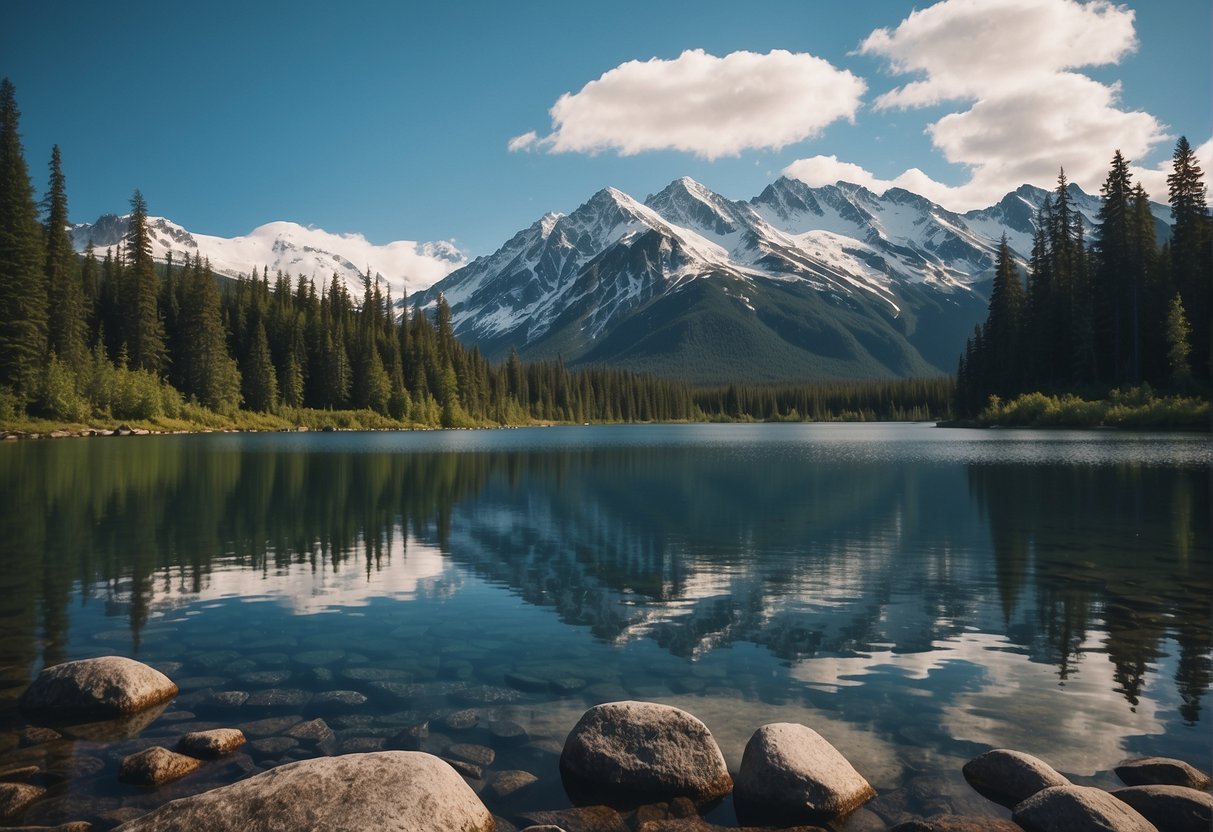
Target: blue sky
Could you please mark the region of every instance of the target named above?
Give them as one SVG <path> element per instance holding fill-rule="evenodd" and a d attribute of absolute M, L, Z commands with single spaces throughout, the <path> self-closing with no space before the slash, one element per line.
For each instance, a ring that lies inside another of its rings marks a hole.
<path fill-rule="evenodd" d="M 360 232 L 372 241 L 452 239 L 471 255 L 488 253 L 548 210 L 568 212 L 608 184 L 642 198 L 686 174 L 730 198 L 750 198 L 784 171 L 815 183 L 842 177 L 880 188 L 896 182 L 952 207 L 972 208 L 1019 177 L 1049 185 L 1060 163 L 1087 188 L 1096 188 L 1114 147 L 1125 147 L 1155 198 L 1165 202 L 1157 166 L 1169 158 L 1176 135 L 1213 149 L 1212 5 L 1206 0 L 1143 0 L 1122 6 L 1055 0 L 952 0 L 932 6 L 898 2 L 662 2 L 228 3 L 55 3 L 9 0 L 0 12 L 0 73 L 16 84 L 26 156 L 40 194 L 52 145 L 62 146 L 73 221 L 124 211 L 133 188 L 141 188 L 152 210 L 196 232 L 233 237 L 272 220 L 289 220 L 338 232 Z M 548 112 L 567 93 L 559 124 Z"/>

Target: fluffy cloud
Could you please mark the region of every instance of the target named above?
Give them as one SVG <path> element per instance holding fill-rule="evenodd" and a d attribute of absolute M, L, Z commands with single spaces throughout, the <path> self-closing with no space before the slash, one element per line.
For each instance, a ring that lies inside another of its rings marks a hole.
<path fill-rule="evenodd" d="M 1099 187 L 1116 148 L 1131 159 L 1143 156 L 1168 138 L 1163 125 L 1150 113 L 1123 109 L 1118 85 L 1103 84 L 1074 69 L 1117 62 L 1136 48 L 1133 11 L 1101 0 L 1084 4 L 1068 0 L 947 0 L 913 13 L 893 29 L 877 29 L 859 46 L 858 53 L 887 59 L 893 72 L 924 76 L 877 97 L 876 110 L 908 109 L 958 100 L 968 106 L 930 123 L 926 132 L 946 160 L 967 170 L 969 180 L 953 187 L 934 180 L 918 170 L 909 170 L 891 180 L 879 180 L 867 173 L 873 183 L 902 185 L 957 210 L 986 206 L 1024 182 L 1049 185 L 1063 166 L 1069 178 L 1090 192 Z M 819 175 L 831 166 L 818 157 L 793 163 L 784 172 L 802 178 Z M 852 172 L 851 180 L 859 182 L 866 171 Z"/>
<path fill-rule="evenodd" d="M 542 149 L 555 153 L 615 151 L 622 155 L 669 149 L 690 152 L 710 160 L 749 149 L 782 147 L 816 135 L 829 124 L 842 119 L 853 120 L 866 86 L 862 79 L 813 55 L 777 50 L 764 54 L 739 50 L 719 58 L 700 50 L 687 50 L 674 60 L 629 61 L 607 72 L 577 92 L 563 94 L 550 110 L 553 131 L 543 138 L 530 131 L 509 141 L 509 150 Z"/>

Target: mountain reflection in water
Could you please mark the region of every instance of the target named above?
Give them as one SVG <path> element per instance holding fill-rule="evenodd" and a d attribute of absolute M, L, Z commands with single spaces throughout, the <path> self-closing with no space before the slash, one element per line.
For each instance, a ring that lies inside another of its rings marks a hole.
<path fill-rule="evenodd" d="M 714 687 L 688 670 L 730 660 L 726 696 L 774 706 L 794 701 L 873 732 L 886 743 L 974 750 L 1053 732 L 1059 764 L 1095 772 L 1130 750 L 1191 752 L 1207 740 L 1213 584 L 1208 438 L 1078 434 L 1066 444 L 1011 432 L 999 437 L 913 426 L 785 426 L 773 425 L 488 432 L 459 441 L 439 435 L 184 437 L 21 444 L 0 451 L 0 730 L 18 724 L 14 699 L 41 665 L 106 652 L 190 662 L 174 651 L 172 635 L 212 616 L 238 628 L 250 609 L 284 631 L 329 628 L 353 645 L 379 638 L 402 603 L 423 611 L 436 645 L 474 633 L 509 635 L 510 619 L 480 619 L 505 596 L 553 613 L 519 622 L 516 664 L 558 641 L 620 668 L 619 679 L 645 675 L 659 694 L 711 697 Z"/>

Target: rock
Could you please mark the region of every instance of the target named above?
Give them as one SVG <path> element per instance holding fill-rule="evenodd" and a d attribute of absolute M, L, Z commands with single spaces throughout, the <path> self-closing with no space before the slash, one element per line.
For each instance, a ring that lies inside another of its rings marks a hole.
<path fill-rule="evenodd" d="M 56 741 L 64 738 L 62 734 L 50 728 L 34 726 L 30 726 L 22 731 L 18 743 L 19 747 L 24 748 Z"/>
<path fill-rule="evenodd" d="M 551 680 L 550 685 L 552 692 L 561 695 L 568 695 L 579 691 L 585 688 L 588 684 L 586 680 L 578 677 L 563 677 Z"/>
<path fill-rule="evenodd" d="M 684 796 L 703 804 L 727 795 L 733 786 L 722 753 L 706 726 L 691 714 L 673 707 L 649 702 L 625 701 L 598 705 L 585 712 L 567 738 L 560 757 L 560 769 L 565 788 L 574 804 L 605 803 L 629 807 Z"/>
<path fill-rule="evenodd" d="M 334 738 L 334 732 L 323 719 L 317 718 L 294 726 L 285 732 L 286 736 L 306 745 L 318 745 Z"/>
<path fill-rule="evenodd" d="M 26 781 L 43 770 L 38 765 L 24 765 L 0 770 L 0 781 Z"/>
<path fill-rule="evenodd" d="M 491 782 L 490 789 L 495 796 L 500 799 L 508 798 L 517 792 L 537 782 L 538 778 L 530 772 L 519 770 L 506 770 L 498 773 Z"/>
<path fill-rule="evenodd" d="M 47 790 L 42 787 L 21 783 L 0 782 L 0 821 L 6 821 L 18 817 L 31 805 L 46 795 Z"/>
<path fill-rule="evenodd" d="M 1180 785 L 1138 785 L 1115 790 L 1110 794 L 1126 803 L 1158 828 L 1170 832 L 1209 832 L 1213 827 L 1213 794 Z"/>
<path fill-rule="evenodd" d="M 250 752 L 254 757 L 262 759 L 278 757 L 299 745 L 298 741 L 291 737 L 270 737 L 253 741 L 248 746 Z"/>
<path fill-rule="evenodd" d="M 735 807 L 739 821 L 745 824 L 791 825 L 822 822 L 849 813 L 876 795 L 872 787 L 831 744 L 808 726 L 791 723 L 773 723 L 761 727 L 752 735 L 744 751 L 734 794 Z"/>
<path fill-rule="evenodd" d="M 464 743 L 456 743 L 449 746 L 446 751 L 447 754 L 457 759 L 463 760 L 482 767 L 490 767 L 495 759 L 495 751 L 487 746 Z"/>
<path fill-rule="evenodd" d="M 309 694 L 303 690 L 293 689 L 271 688 L 254 692 L 247 697 L 245 707 L 252 708 L 278 709 L 285 708 L 299 708 L 306 704 L 310 698 Z"/>
<path fill-rule="evenodd" d="M 528 738 L 525 728 L 518 723 L 510 720 L 492 720 L 485 726 L 495 741 L 503 745 L 515 745 L 525 743 Z"/>
<path fill-rule="evenodd" d="M 985 797 L 1008 808 L 1014 808 L 1023 801 L 1045 788 L 1071 785 L 1068 780 L 1041 760 L 1025 753 L 1006 749 L 995 749 L 977 756 L 964 765 L 962 771 L 967 782 L 977 791 Z"/>
<path fill-rule="evenodd" d="M 589 806 L 563 810 L 528 812 L 518 815 L 522 820 L 533 825 L 555 827 L 566 832 L 631 832 L 618 811 L 605 806 Z"/>
<path fill-rule="evenodd" d="M 506 684 L 521 691 L 532 692 L 547 692 L 549 688 L 549 682 L 548 680 L 519 673 L 508 672 L 503 676 Z"/>
<path fill-rule="evenodd" d="M 406 727 L 391 737 L 388 742 L 389 747 L 404 750 L 420 750 L 424 742 L 429 736 L 429 722 L 422 722 Z"/>
<path fill-rule="evenodd" d="M 465 709 L 448 714 L 443 720 L 443 724 L 450 730 L 456 731 L 469 730 L 475 727 L 479 722 L 479 713 L 474 709 Z"/>
<path fill-rule="evenodd" d="M 111 656 L 63 663 L 43 670 L 21 697 L 20 708 L 28 716 L 66 722 L 110 719 L 139 712 L 172 699 L 178 692 L 177 686 L 162 673 L 144 664 L 124 657 Z"/>
<path fill-rule="evenodd" d="M 210 730 L 187 733 L 179 741 L 177 747 L 179 751 L 196 757 L 207 758 L 216 758 L 230 753 L 246 743 L 246 738 L 242 731 L 232 728 L 219 728 Z"/>
<path fill-rule="evenodd" d="M 185 829 L 205 829 L 209 832 L 246 832 L 251 829 L 267 829 L 267 813 L 273 816 L 273 829 L 288 830 L 324 829 L 328 832 L 362 832 L 372 829 L 382 832 L 493 832 L 494 818 L 460 777 L 438 758 L 418 752 L 393 751 L 312 759 L 284 765 L 242 781 L 198 795 L 177 800 L 119 827 L 120 832 L 173 832 Z"/>
<path fill-rule="evenodd" d="M 937 815 L 927 819 L 913 820 L 897 824 L 889 832 L 1023 832 L 1021 827 L 1007 819 L 987 816 L 959 815 Z"/>
<path fill-rule="evenodd" d="M 124 758 L 121 762 L 118 778 L 120 782 L 143 786 L 159 786 L 186 776 L 199 768 L 202 764 L 198 759 L 174 752 L 159 746 L 155 746 Z"/>
<path fill-rule="evenodd" d="M 1114 770 L 1118 777 L 1128 786 L 1151 785 L 1167 785 L 1182 786 L 1194 789 L 1207 789 L 1210 785 L 1210 776 L 1181 760 L 1158 757 L 1148 757 L 1128 761 L 1118 766 Z"/>
<path fill-rule="evenodd" d="M 1045 788 L 1025 800 L 1014 808 L 1012 820 L 1028 832 L 1123 832 L 1160 832 L 1157 828 L 1127 804 L 1099 788 L 1068 785 Z"/>
<path fill-rule="evenodd" d="M 242 673 L 236 678 L 239 683 L 252 687 L 275 687 L 287 681 L 291 675 L 289 671 L 279 670 L 266 670 L 264 671 L 254 671 Z"/>
<path fill-rule="evenodd" d="M 366 696 L 356 691 L 337 690 L 318 693 L 313 696 L 309 704 L 309 710 L 318 713 L 339 713 L 353 709 L 363 705 L 368 701 Z"/>
<path fill-rule="evenodd" d="M 242 707 L 250 698 L 250 693 L 243 691 L 223 691 L 210 694 L 198 704 L 199 710 L 218 711 L 235 711 Z"/>
<path fill-rule="evenodd" d="M 297 716 L 284 716 L 282 717 L 274 717 L 252 721 L 242 724 L 241 729 L 247 737 L 266 737 L 281 734 L 304 720 Z"/>
<path fill-rule="evenodd" d="M 441 759 L 461 775 L 470 779 L 479 780 L 483 779 L 483 770 L 480 766 L 461 760 L 446 758 Z"/>
<path fill-rule="evenodd" d="M 549 824 L 543 824 L 541 825 L 532 825 L 524 828 L 519 832 L 567 832 L 561 827 Z"/>

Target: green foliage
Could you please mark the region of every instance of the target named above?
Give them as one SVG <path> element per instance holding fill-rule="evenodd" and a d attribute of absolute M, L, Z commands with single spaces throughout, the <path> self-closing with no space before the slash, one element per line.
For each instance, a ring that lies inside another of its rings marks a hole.
<path fill-rule="evenodd" d="M 1210 402 L 1192 397 L 1158 397 L 1147 384 L 1126 390 L 1114 389 L 1106 400 L 1089 401 L 1072 394 L 1052 396 L 1037 392 L 1022 394 L 1006 402 L 993 395 L 978 417 L 977 422 L 982 426 L 1023 427 L 1116 427 L 1130 429 L 1179 429 L 1208 431 L 1210 427 Z"/>
<path fill-rule="evenodd" d="M 1189 363 L 1191 329 L 1188 323 L 1181 297 L 1176 293 L 1169 307 L 1166 328 L 1166 333 L 1168 348 L 1168 364 L 1170 368 L 1172 383 L 1181 388 L 1187 385 L 1191 378 L 1191 369 Z"/>
<path fill-rule="evenodd" d="M 86 420 L 91 414 L 91 409 L 87 400 L 78 394 L 78 380 L 71 366 L 65 363 L 52 353 L 44 369 L 42 380 L 36 401 L 36 412 L 48 418 L 70 422 L 80 422 Z"/>

